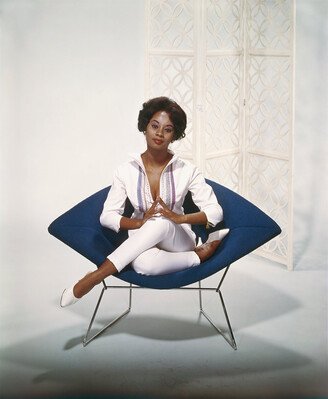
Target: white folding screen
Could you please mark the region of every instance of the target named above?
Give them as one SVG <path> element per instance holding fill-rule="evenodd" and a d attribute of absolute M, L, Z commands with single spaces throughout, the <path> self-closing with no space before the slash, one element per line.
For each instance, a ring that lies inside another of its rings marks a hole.
<path fill-rule="evenodd" d="M 292 163 L 293 129 L 294 30 L 295 8 L 294 0 L 146 0 L 147 35 L 146 68 L 146 98 L 164 95 L 174 98 L 186 111 L 188 116 L 187 137 L 174 145 L 174 150 L 185 158 L 190 159 L 200 167 L 206 176 L 242 194 L 274 218 L 282 228 L 282 234 L 256 251 L 261 255 L 285 264 L 292 270 Z"/>

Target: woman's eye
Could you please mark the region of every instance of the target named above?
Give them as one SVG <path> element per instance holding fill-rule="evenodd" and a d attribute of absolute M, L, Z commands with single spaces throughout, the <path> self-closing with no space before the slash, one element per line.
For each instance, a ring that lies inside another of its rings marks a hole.
<path fill-rule="evenodd" d="M 151 125 L 153 129 L 157 129 L 159 127 L 156 125 Z"/>
<path fill-rule="evenodd" d="M 165 132 L 168 133 L 172 133 L 173 131 L 173 129 L 166 129 Z"/>

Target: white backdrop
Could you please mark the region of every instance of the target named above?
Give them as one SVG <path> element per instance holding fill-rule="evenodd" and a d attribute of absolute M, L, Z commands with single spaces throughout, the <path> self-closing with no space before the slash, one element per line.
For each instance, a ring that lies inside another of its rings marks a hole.
<path fill-rule="evenodd" d="M 28 256 L 37 262 L 36 253 L 41 246 L 53 240 L 45 229 L 54 218 L 85 197 L 110 184 L 114 167 L 125 159 L 128 153 L 143 150 L 143 137 L 136 129 L 138 111 L 144 99 L 144 2 L 140 0 L 82 0 L 78 1 L 30 0 L 0 0 L 1 21 L 1 69 L 0 73 L 1 115 L 1 250 L 5 266 L 14 267 Z M 296 91 L 295 156 L 295 268 L 317 267 L 325 261 L 326 230 L 324 221 L 324 197 L 327 185 L 325 156 L 327 129 L 327 32 L 325 22 L 325 1 L 298 0 L 296 28 Z M 16 248 L 24 248 L 22 253 Z"/>
<path fill-rule="evenodd" d="M 327 269 L 327 263 L 327 204 L 328 181 L 327 177 L 328 119 L 327 113 L 328 105 L 328 81 L 327 77 L 328 63 L 328 28 L 327 24 L 328 16 L 328 5 L 326 0 L 296 0 L 296 19 L 295 96 L 295 139 L 294 146 L 295 156 L 294 179 L 294 265 L 295 269 Z"/>
<path fill-rule="evenodd" d="M 9 230 L 23 229 L 30 234 L 46 233 L 46 228 L 50 221 L 78 201 L 110 183 L 113 168 L 125 159 L 127 153 L 143 147 L 143 136 L 136 130 L 138 110 L 143 100 L 143 1 L 87 0 L 78 1 L 28 0 L 21 1 L 9 0 L 0 2 L 1 12 L 1 122 L 2 166 L 1 183 L 3 194 L 1 209 L 3 222 Z"/>

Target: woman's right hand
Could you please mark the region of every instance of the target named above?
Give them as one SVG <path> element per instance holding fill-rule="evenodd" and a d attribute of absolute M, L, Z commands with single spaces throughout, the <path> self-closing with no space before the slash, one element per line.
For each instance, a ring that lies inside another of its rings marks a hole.
<path fill-rule="evenodd" d="M 158 213 L 158 210 L 156 208 L 159 202 L 158 198 L 156 198 L 156 199 L 148 210 L 144 213 L 144 218 L 143 216 L 142 222 L 140 227 L 149 219 L 153 217 L 154 215 Z"/>

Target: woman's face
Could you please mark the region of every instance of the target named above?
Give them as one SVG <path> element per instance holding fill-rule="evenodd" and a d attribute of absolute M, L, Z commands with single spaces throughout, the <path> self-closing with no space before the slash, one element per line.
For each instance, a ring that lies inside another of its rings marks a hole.
<path fill-rule="evenodd" d="M 174 126 L 168 115 L 165 111 L 157 111 L 151 118 L 146 128 L 145 137 L 146 137 L 147 147 L 158 150 L 167 150 L 170 143 L 174 138 Z"/>

